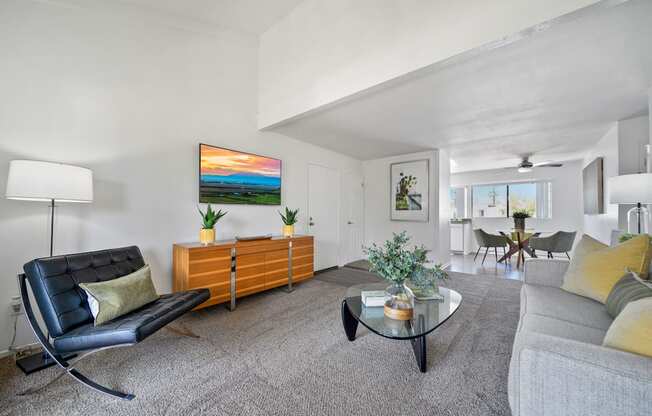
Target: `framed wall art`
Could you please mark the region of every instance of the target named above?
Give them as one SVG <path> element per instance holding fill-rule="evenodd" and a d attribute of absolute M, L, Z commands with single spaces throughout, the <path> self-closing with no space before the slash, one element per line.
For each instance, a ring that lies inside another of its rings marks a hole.
<path fill-rule="evenodd" d="M 396 163 L 390 164 L 390 219 L 393 221 L 404 221 L 429 222 L 429 160 L 425 159 L 405 162 Z"/>

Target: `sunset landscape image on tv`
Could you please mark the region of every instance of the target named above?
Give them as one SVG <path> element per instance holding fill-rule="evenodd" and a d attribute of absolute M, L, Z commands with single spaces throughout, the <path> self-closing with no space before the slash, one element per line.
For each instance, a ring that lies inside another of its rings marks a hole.
<path fill-rule="evenodd" d="M 201 203 L 230 204 L 281 205 L 281 160 L 200 144 L 200 183 L 199 198 Z"/>

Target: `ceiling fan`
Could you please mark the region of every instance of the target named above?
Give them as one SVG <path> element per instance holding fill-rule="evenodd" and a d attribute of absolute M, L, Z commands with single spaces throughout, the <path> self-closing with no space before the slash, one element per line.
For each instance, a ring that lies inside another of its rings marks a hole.
<path fill-rule="evenodd" d="M 517 165 L 518 173 L 527 173 L 532 171 L 536 167 L 561 167 L 564 165 L 561 163 L 549 161 L 535 163 L 529 162 L 529 156 L 524 156 L 521 162 Z"/>

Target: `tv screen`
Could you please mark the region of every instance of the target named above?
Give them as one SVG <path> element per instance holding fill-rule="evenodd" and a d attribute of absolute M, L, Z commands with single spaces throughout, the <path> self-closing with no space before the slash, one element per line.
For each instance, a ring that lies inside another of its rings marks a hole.
<path fill-rule="evenodd" d="M 200 143 L 200 176 L 199 199 L 201 203 L 228 204 L 281 205 L 281 160 L 212 146 Z"/>

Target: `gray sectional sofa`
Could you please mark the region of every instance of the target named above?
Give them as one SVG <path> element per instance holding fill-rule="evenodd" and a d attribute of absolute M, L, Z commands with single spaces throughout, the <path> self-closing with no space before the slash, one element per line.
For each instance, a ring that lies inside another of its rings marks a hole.
<path fill-rule="evenodd" d="M 560 416 L 564 415 L 609 416 L 652 415 L 652 359 L 602 346 L 604 336 L 612 321 L 604 305 L 595 301 L 560 290 L 569 261 L 559 259 L 530 259 L 525 262 L 524 284 L 521 290 L 520 319 L 514 343 L 509 373 L 508 394 L 513 416 Z"/>

